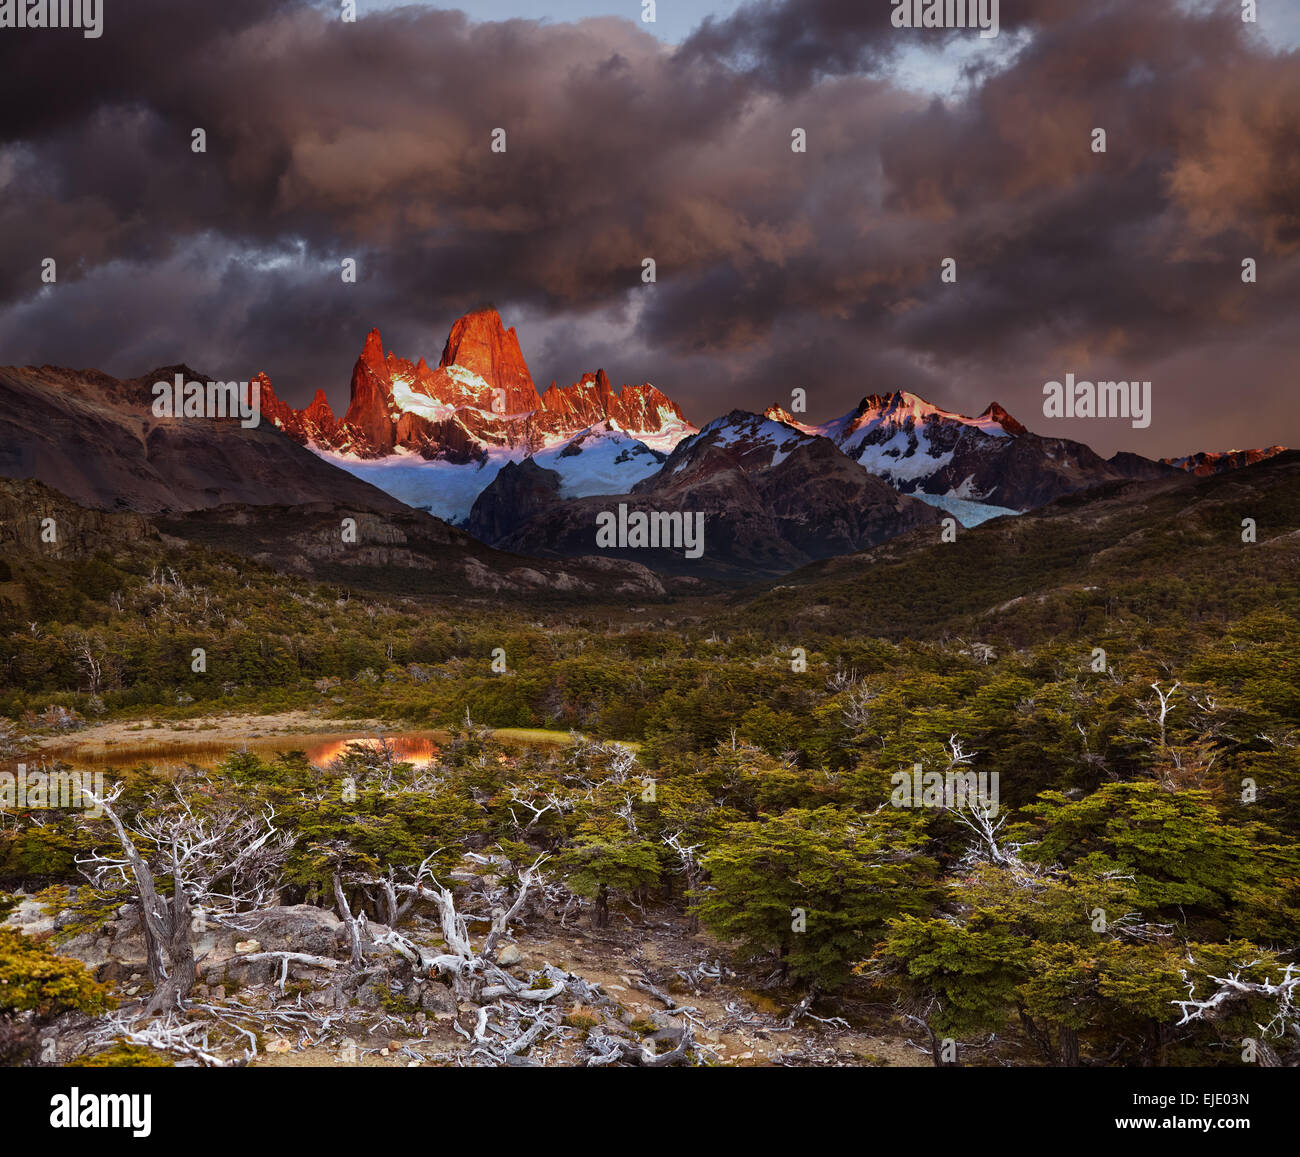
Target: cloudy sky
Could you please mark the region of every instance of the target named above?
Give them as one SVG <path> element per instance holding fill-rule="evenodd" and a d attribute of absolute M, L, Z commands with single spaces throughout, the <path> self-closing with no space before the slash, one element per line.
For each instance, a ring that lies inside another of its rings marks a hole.
<path fill-rule="evenodd" d="M 655 24 L 642 23 L 639 0 L 485 0 L 461 10 L 358 0 L 359 20 L 344 24 L 337 4 L 287 0 L 104 0 L 104 36 L 90 41 L 75 31 L 0 30 L 0 364 L 69 364 L 131 377 L 179 360 L 220 379 L 267 371 L 281 395 L 302 404 L 319 386 L 344 409 L 351 366 L 372 324 L 396 353 L 435 361 L 455 317 L 490 302 L 515 326 L 539 387 L 602 365 L 616 382 L 653 380 L 699 423 L 734 407 L 760 409 L 804 387 L 813 421 L 845 412 L 865 393 L 908 388 L 947 408 L 975 413 L 996 398 L 1032 429 L 1153 455 L 1300 440 L 1300 3 L 1258 0 L 1259 23 L 1242 24 L 1238 0 L 1001 0 L 999 36 L 894 29 L 888 0 L 658 0 Z M 1042 416 L 1042 383 L 1066 375 L 1153 381 L 1153 423 L 1051 421 Z M 359 262 L 358 283 L 344 285 L 338 269 L 347 256 Z M 41 261 L 56 259 L 58 283 L 41 286 Z M 1258 261 L 1258 283 L 1242 284 L 1242 259 Z M 657 261 L 657 283 L 641 283 L 643 258 Z M 192 129 L 206 130 L 207 153 L 191 152 Z M 941 262 L 956 259 L 957 283 L 940 281 Z M 791 152 L 793 129 L 806 130 L 807 152 Z M 1106 129 L 1107 152 L 1091 150 L 1093 129 Z M 489 148 L 496 127 L 506 129 L 506 153 Z"/>

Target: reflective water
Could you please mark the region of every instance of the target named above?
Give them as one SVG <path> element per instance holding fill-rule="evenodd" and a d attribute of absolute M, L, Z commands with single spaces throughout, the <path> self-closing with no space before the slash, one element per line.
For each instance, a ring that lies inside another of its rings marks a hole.
<path fill-rule="evenodd" d="M 64 760 L 77 767 L 96 768 L 114 767 L 129 768 L 143 762 L 180 764 L 191 763 L 201 767 L 210 767 L 224 759 L 233 750 L 247 750 L 265 758 L 272 758 L 280 752 L 303 751 L 311 763 L 324 766 L 341 755 L 349 742 L 376 743 L 375 733 L 323 733 L 256 737 L 244 740 L 206 738 L 172 732 L 158 737 L 108 745 L 76 745 L 44 751 L 44 758 Z M 428 731 L 385 736 L 399 759 L 421 766 L 436 760 L 446 736 L 444 732 Z"/>

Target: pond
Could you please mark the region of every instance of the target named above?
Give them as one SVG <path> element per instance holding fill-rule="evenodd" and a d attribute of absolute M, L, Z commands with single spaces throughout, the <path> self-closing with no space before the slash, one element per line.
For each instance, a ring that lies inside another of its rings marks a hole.
<path fill-rule="evenodd" d="M 304 751 L 310 762 L 323 767 L 341 755 L 349 742 L 377 743 L 377 731 L 328 732 L 253 736 L 245 739 L 204 737 L 202 733 L 167 731 L 107 743 L 75 740 L 45 749 L 28 761 L 33 767 L 43 760 L 60 760 L 82 769 L 129 768 L 141 763 L 174 764 L 190 763 L 209 768 L 224 759 L 232 751 L 247 750 L 269 760 L 281 752 Z M 385 735 L 400 759 L 421 767 L 436 761 L 450 734 L 443 730 L 417 730 Z M 493 732 L 493 739 L 511 746 L 551 746 L 570 742 L 568 732 L 505 728 Z"/>

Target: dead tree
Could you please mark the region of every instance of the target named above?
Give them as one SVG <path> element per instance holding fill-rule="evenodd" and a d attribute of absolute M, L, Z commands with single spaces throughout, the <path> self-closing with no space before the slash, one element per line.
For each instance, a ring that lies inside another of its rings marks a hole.
<path fill-rule="evenodd" d="M 121 855 L 97 852 L 77 863 L 93 886 L 104 890 L 124 884 L 133 891 L 139 906 L 152 992 L 141 1013 L 146 1016 L 181 1007 L 198 979 L 192 932 L 209 921 L 219 924 L 238 913 L 265 906 L 275 889 L 283 861 L 294 840 L 274 827 L 274 809 L 253 817 L 227 809 L 206 813 L 195 812 L 177 789 L 169 807 L 126 824 L 115 805 L 124 787 L 120 783 L 102 798 L 85 788 L 83 794 L 102 810 L 114 829 Z M 159 893 L 159 878 L 171 881 L 171 896 Z"/>
<path fill-rule="evenodd" d="M 1172 1002 L 1183 1011 L 1178 1027 L 1198 1020 L 1211 1021 L 1224 1014 L 1228 1006 L 1253 998 L 1276 1002 L 1271 1020 L 1258 1025 L 1262 1038 L 1257 1042 L 1259 1062 L 1266 1067 L 1284 1067 L 1296 1064 L 1300 1049 L 1300 965 L 1287 962 L 1277 980 L 1250 981 L 1242 978 L 1242 973 L 1262 962 L 1256 959 L 1242 965 L 1225 977 L 1211 976 L 1207 977 L 1216 987 L 1207 997 L 1196 998 L 1195 981 L 1189 978 L 1185 970 L 1180 974 L 1187 985 L 1189 1000 Z M 1283 1057 L 1267 1042 L 1271 1039 L 1289 1047 L 1289 1054 Z"/>
<path fill-rule="evenodd" d="M 668 836 L 662 837 L 662 842 L 676 855 L 685 879 L 686 889 L 688 897 L 696 893 L 703 880 L 704 870 L 698 854 L 702 844 L 686 844 L 683 839 L 684 832 L 679 831 Z M 693 907 L 688 910 L 689 929 L 692 933 L 698 930 L 698 917 Z"/>

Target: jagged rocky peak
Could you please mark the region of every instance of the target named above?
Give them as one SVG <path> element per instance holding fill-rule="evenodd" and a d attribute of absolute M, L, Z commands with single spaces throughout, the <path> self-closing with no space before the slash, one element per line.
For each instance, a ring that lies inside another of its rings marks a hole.
<path fill-rule="evenodd" d="M 787 410 L 779 404 L 771 404 L 763 413 L 764 418 L 791 426 L 797 429 L 803 429 L 802 424 Z"/>
<path fill-rule="evenodd" d="M 978 421 L 998 424 L 1007 434 L 1018 436 L 1027 433 L 1027 428 L 1010 414 L 1010 413 L 996 401 L 991 403 L 979 416 Z"/>
<path fill-rule="evenodd" d="M 506 329 L 496 309 L 488 308 L 466 314 L 455 322 L 445 343 L 439 365 L 441 369 L 456 366 L 478 375 L 492 388 L 506 390 L 506 412 L 513 413 L 537 408 L 540 400 L 513 327 Z"/>
<path fill-rule="evenodd" d="M 1217 452 L 1205 451 L 1174 458 L 1162 458 L 1161 462 L 1203 477 L 1221 473 L 1258 463 L 1286 451 L 1287 447 L 1279 444 L 1267 447 L 1243 450 L 1230 450 Z"/>
<path fill-rule="evenodd" d="M 353 369 L 348 410 L 339 421 L 320 395 L 302 412 L 275 400 L 275 423 L 289 435 L 319 451 L 371 460 L 410 450 L 427 460 L 480 463 L 495 448 L 516 454 L 536 452 L 601 423 L 645 441 L 664 453 L 695 430 L 675 403 L 650 383 L 615 389 L 604 369 L 585 374 L 571 386 L 552 385 L 542 396 L 537 391 L 514 329 L 505 327 L 495 308 L 470 312 L 453 323 L 435 369 L 422 356 L 414 362 L 385 351 L 379 329 L 371 329 Z"/>

